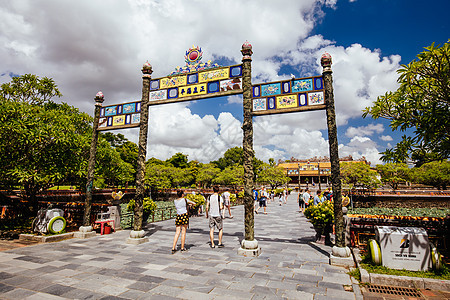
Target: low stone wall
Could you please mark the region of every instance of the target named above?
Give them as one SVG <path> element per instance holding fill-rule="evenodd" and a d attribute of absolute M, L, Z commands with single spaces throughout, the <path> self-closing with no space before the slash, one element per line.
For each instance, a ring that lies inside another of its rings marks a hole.
<path fill-rule="evenodd" d="M 450 208 L 450 196 L 426 195 L 352 195 L 353 207 L 358 208 L 382 207 L 389 208 Z"/>

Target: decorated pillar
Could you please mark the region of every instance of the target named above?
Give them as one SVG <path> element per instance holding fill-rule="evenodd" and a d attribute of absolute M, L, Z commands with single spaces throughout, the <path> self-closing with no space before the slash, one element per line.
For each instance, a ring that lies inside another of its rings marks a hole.
<path fill-rule="evenodd" d="M 326 53 L 321 56 L 321 64 L 323 68 L 323 76 L 325 96 L 326 111 L 328 131 L 329 147 L 331 167 L 331 178 L 333 193 L 335 225 L 335 245 L 333 248 L 333 255 L 341 257 L 348 257 L 351 251 L 345 246 L 344 233 L 344 225 L 342 207 L 341 182 L 338 148 L 337 131 L 334 98 L 333 88 L 332 69 L 331 70 L 332 59 L 330 54 Z"/>
<path fill-rule="evenodd" d="M 146 152 L 148 129 L 148 107 L 150 86 L 151 74 L 153 73 L 151 64 L 147 62 L 143 66 L 142 71 L 143 75 L 142 96 L 141 103 L 140 126 L 138 148 L 138 160 L 137 164 L 136 187 L 134 215 L 134 220 L 133 229 L 130 233 L 130 237 L 127 242 L 130 243 L 140 243 L 148 241 L 148 239 L 144 237 L 145 233 L 142 229 L 143 217 L 143 202 L 145 189 L 144 184 L 145 170 Z"/>
<path fill-rule="evenodd" d="M 241 52 L 243 56 L 242 61 L 243 62 L 242 73 L 243 103 L 243 149 L 244 179 L 244 206 L 245 212 L 244 216 L 245 220 L 245 228 L 244 239 L 238 252 L 243 255 L 256 256 L 260 254 L 260 249 L 257 242 L 254 238 L 254 209 L 253 190 L 254 186 L 253 171 L 253 161 L 254 157 L 253 144 L 252 104 L 251 64 L 252 46 L 249 42 L 245 42 L 242 46 Z"/>
<path fill-rule="evenodd" d="M 94 98 L 95 102 L 95 106 L 93 126 L 93 130 L 90 149 L 90 154 L 88 164 L 88 168 L 86 188 L 86 195 L 84 211 L 83 220 L 83 230 L 80 227 L 80 231 L 87 231 L 91 231 L 92 229 L 90 222 L 91 211 L 92 201 L 92 196 L 94 176 L 96 155 L 97 150 L 98 132 L 98 128 L 99 122 L 100 112 L 104 98 L 103 92 L 99 91 Z M 90 230 L 86 229 L 89 228 Z"/>

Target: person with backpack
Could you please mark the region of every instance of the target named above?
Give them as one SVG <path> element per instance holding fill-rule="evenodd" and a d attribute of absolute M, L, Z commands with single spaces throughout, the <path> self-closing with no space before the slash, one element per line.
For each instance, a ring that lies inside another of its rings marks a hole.
<path fill-rule="evenodd" d="M 255 213 L 258 214 L 258 210 L 263 206 L 264 214 L 267 214 L 266 210 L 268 194 L 264 186 L 261 189 L 260 193 L 259 206 L 256 210 Z"/>
<path fill-rule="evenodd" d="M 221 212 L 223 209 L 223 201 L 222 197 L 218 194 L 219 190 L 219 186 L 214 186 L 213 191 L 214 193 L 208 197 L 206 205 L 206 217 L 209 221 L 211 248 L 215 248 L 214 237 L 215 226 L 219 230 L 218 234 L 218 238 L 219 242 L 217 246 L 220 248 L 224 247 L 222 242 L 223 230 L 223 220 Z"/>

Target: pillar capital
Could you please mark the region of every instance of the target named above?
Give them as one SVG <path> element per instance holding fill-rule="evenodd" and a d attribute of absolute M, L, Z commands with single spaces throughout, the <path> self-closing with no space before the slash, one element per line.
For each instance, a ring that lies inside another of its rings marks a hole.
<path fill-rule="evenodd" d="M 321 56 L 321 64 L 323 68 L 323 72 L 332 72 L 331 66 L 332 64 L 332 58 L 330 54 L 326 52 Z"/>
<path fill-rule="evenodd" d="M 152 72 L 153 74 L 152 66 L 147 60 L 146 63 L 144 63 L 142 70 L 141 70 L 143 74 L 143 77 L 151 77 Z"/>
<path fill-rule="evenodd" d="M 100 90 L 96 95 L 94 99 L 96 103 L 95 105 L 97 106 L 101 106 L 104 101 L 104 96 L 102 92 Z"/>
<path fill-rule="evenodd" d="M 252 46 L 247 40 L 242 46 L 241 52 L 243 56 L 243 61 L 246 60 L 251 60 L 251 55 L 253 54 L 252 50 Z"/>

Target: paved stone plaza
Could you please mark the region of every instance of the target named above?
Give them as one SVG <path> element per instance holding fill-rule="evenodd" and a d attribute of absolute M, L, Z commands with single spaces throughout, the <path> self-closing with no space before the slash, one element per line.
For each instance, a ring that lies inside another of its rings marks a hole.
<path fill-rule="evenodd" d="M 130 230 L 124 230 L 108 235 L 98 236 L 88 239 L 72 239 L 60 242 L 41 244 L 0 252 L 0 299 L 227 299 L 362 299 L 358 285 L 352 283 L 346 269 L 329 265 L 330 247 L 313 243 L 314 231 L 311 225 L 299 211 L 296 201 L 297 194 L 293 193 L 288 200 L 288 204 L 279 207 L 277 200 L 268 204 L 268 214 L 264 215 L 261 210 L 255 216 L 255 237 L 263 251 L 259 257 L 244 257 L 237 254 L 240 242 L 243 238 L 244 226 L 243 218 L 244 212 L 243 206 L 233 208 L 234 219 L 224 219 L 224 248 L 210 249 L 208 224 L 205 217 L 192 217 L 186 245 L 189 251 L 171 254 L 171 247 L 175 230 L 174 219 L 150 224 L 146 228 L 150 242 L 139 245 L 125 244 Z"/>

